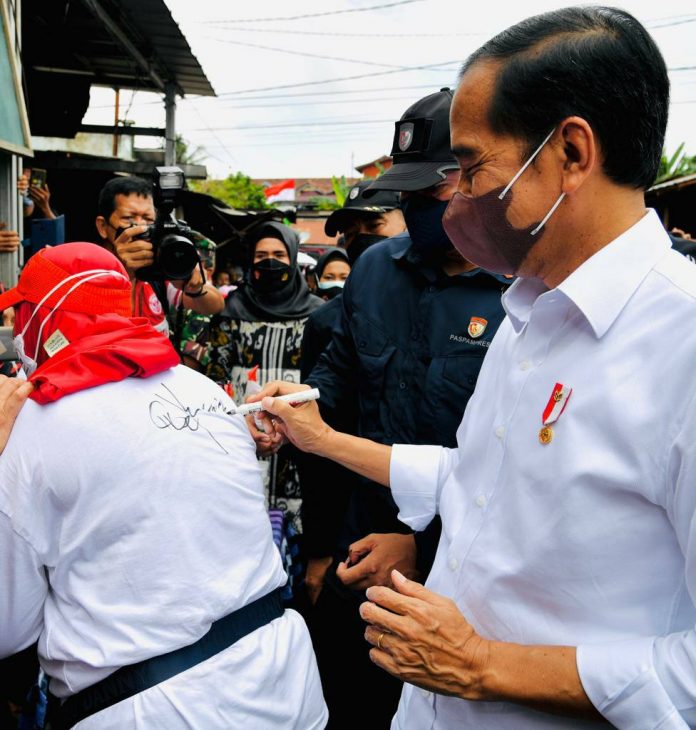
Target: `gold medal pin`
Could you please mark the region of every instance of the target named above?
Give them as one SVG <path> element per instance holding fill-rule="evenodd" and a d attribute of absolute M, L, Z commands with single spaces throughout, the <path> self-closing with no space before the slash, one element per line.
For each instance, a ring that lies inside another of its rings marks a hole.
<path fill-rule="evenodd" d="M 556 383 L 551 395 L 542 415 L 542 427 L 538 433 L 539 442 L 543 445 L 548 445 L 553 440 L 554 434 L 552 426 L 559 419 L 565 408 L 572 392 L 572 388 L 567 387 L 560 383 Z"/>

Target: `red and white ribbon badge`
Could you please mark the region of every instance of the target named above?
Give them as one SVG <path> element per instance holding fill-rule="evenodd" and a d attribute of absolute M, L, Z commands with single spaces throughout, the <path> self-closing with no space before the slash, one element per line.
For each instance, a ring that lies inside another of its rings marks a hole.
<path fill-rule="evenodd" d="M 543 425 L 547 426 L 553 424 L 559 419 L 566 407 L 569 399 L 572 393 L 572 389 L 560 383 L 556 383 L 553 390 L 550 398 L 543 412 L 542 417 Z"/>

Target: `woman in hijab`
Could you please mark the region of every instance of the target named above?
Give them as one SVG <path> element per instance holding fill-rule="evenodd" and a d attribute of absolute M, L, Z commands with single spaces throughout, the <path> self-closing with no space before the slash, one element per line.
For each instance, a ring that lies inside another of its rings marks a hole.
<path fill-rule="evenodd" d="M 294 230 L 278 222 L 267 222 L 258 226 L 247 238 L 248 251 L 246 283 L 227 298 L 225 309 L 211 323 L 208 376 L 225 387 L 238 405 L 265 383 L 277 379 L 300 382 L 300 351 L 305 322 L 310 313 L 323 304 L 323 300 L 311 294 L 298 266 L 299 238 Z M 279 453 L 265 460 L 270 508 L 283 508 L 289 521 L 300 531 L 298 515 L 301 501 L 297 471 L 284 448 Z"/>
<path fill-rule="evenodd" d="M 333 328 L 340 317 L 341 307 L 340 296 L 351 269 L 347 252 L 343 248 L 335 247 L 326 251 L 318 258 L 314 273 L 317 284 L 317 294 L 329 303 L 310 316 L 305 326 L 301 349 L 301 382 L 305 382 L 317 362 L 319 357 L 331 341 Z"/>
<path fill-rule="evenodd" d="M 316 279 L 317 293 L 324 301 L 329 301 L 340 294 L 351 269 L 347 252 L 343 248 L 335 247 L 324 252 L 318 259 L 313 273 Z"/>

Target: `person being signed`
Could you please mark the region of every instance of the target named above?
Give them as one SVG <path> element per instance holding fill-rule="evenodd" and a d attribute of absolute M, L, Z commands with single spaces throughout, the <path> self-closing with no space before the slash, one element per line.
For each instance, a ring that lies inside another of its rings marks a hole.
<path fill-rule="evenodd" d="M 331 431 L 320 419 L 315 402 L 293 407 L 270 396 L 293 389 L 288 383 L 268 386 L 259 395 L 268 414 L 259 444 L 286 436 L 298 447 L 334 460 L 393 490 L 402 521 L 418 531 L 440 514 L 442 532 L 435 562 L 425 587 L 393 573 L 391 587 L 371 587 L 361 608 L 373 662 L 406 682 L 392 729 L 494 728 L 498 730 L 607 726 L 669 730 L 696 727 L 696 453 L 696 387 L 692 370 L 696 357 L 696 267 L 674 250 L 657 214 L 645 209 L 644 192 L 655 180 L 663 145 L 669 102 L 669 82 L 664 59 L 645 28 L 626 11 L 590 6 L 561 9 L 525 20 L 483 45 L 464 65 L 451 112 L 451 143 L 461 169 L 459 186 L 443 219 L 449 238 L 464 257 L 488 271 L 519 277 L 502 297 L 507 316 L 495 336 L 457 433 L 457 447 L 382 445 Z"/>
<path fill-rule="evenodd" d="M 182 365 L 169 340 L 143 318 L 131 318 L 131 282 L 121 262 L 105 249 L 85 242 L 41 250 L 27 264 L 16 287 L 0 296 L 0 309 L 14 305 L 16 344 L 28 382 L 0 378 L 0 482 L 0 660 L 37 644 L 40 662 L 51 681 L 53 728 L 113 729 L 244 727 L 252 716 L 259 728 L 323 728 L 327 714 L 309 634 L 299 614 L 283 608 L 279 590 L 287 581 L 268 521 L 254 443 L 229 397 L 213 381 Z"/>

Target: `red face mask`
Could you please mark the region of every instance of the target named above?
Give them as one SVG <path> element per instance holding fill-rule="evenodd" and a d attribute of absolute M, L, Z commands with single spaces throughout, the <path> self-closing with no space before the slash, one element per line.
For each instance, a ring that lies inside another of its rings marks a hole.
<path fill-rule="evenodd" d="M 554 133 L 553 129 L 505 188 L 499 187 L 481 196 L 473 197 L 457 192 L 451 200 L 443 218 L 443 224 L 449 238 L 455 247 L 465 259 L 488 271 L 506 275 L 515 274 L 538 239 L 537 235 L 566 196 L 563 192 L 541 221 L 522 229 L 515 228 L 507 219 L 506 212 L 512 201 L 512 196 L 507 194 Z"/>

